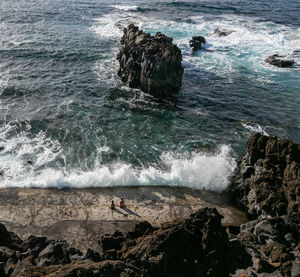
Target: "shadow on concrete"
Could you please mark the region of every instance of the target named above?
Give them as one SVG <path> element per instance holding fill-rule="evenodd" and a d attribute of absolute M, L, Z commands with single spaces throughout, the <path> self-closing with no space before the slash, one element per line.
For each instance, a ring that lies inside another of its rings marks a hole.
<path fill-rule="evenodd" d="M 137 212 L 134 212 L 131 210 L 126 206 L 124 206 L 123 209 L 125 211 L 129 214 L 135 216 L 139 217 L 140 218 L 142 217 L 136 213 Z"/>

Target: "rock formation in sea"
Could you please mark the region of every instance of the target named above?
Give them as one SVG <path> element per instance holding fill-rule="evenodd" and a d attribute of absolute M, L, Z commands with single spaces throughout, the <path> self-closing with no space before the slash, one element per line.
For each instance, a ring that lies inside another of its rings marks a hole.
<path fill-rule="evenodd" d="M 192 50 L 195 51 L 201 50 L 203 48 L 202 45 L 203 44 L 207 43 L 206 42 L 205 38 L 202 36 L 194 36 L 189 42 L 190 47 L 192 47 Z"/>
<path fill-rule="evenodd" d="M 214 31 L 213 35 L 215 36 L 222 37 L 227 36 L 234 32 L 235 31 L 226 30 L 222 30 L 218 29 Z"/>
<path fill-rule="evenodd" d="M 181 86 L 183 72 L 183 68 L 181 64 L 182 58 L 180 49 L 172 43 L 172 38 L 158 32 L 155 36 L 145 33 L 133 24 L 131 24 L 126 28 L 124 28 L 124 34 L 121 40 L 121 46 L 117 57 L 120 66 L 118 71 L 118 75 L 121 79 L 127 85 L 132 88 L 140 88 L 145 92 L 158 97 L 166 97 L 179 90 Z"/>
<path fill-rule="evenodd" d="M 276 54 L 269 57 L 265 60 L 265 62 L 278 67 L 289 67 L 291 66 L 296 62 L 292 59 L 287 59 L 283 56 Z"/>

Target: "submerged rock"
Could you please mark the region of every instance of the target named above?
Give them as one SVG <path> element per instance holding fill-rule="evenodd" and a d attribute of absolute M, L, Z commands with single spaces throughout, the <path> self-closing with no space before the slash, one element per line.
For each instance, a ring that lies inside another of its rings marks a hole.
<path fill-rule="evenodd" d="M 265 60 L 265 62 L 278 67 L 289 67 L 293 65 L 295 63 L 294 60 L 290 59 L 285 59 L 284 56 L 281 56 L 276 54 L 269 57 Z"/>
<path fill-rule="evenodd" d="M 222 37 L 227 36 L 234 32 L 235 31 L 230 31 L 217 29 L 217 30 L 214 31 L 213 35 L 215 36 Z"/>
<path fill-rule="evenodd" d="M 166 36 L 158 32 L 155 36 L 145 33 L 133 24 L 131 24 L 126 28 L 124 30 L 124 34 L 121 40 L 121 46 L 117 58 L 120 65 L 118 72 L 118 76 L 131 88 L 140 88 L 145 92 L 158 97 L 166 97 L 180 90 L 183 72 L 183 68 L 181 64 L 182 58 L 180 49 L 172 43 L 172 38 Z"/>
<path fill-rule="evenodd" d="M 191 38 L 193 39 L 189 41 L 189 44 L 193 51 L 197 51 L 202 49 L 202 44 L 205 44 L 206 42 L 205 38 L 202 36 L 195 36 Z"/>

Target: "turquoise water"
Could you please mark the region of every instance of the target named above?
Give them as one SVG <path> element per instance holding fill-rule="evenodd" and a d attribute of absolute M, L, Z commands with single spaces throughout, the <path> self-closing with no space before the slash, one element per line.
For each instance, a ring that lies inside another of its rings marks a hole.
<path fill-rule="evenodd" d="M 174 185 L 213 189 L 219 191 L 228 186 L 228 178 L 234 170 L 236 157 L 245 152 L 245 141 L 253 130 L 300 142 L 300 57 L 294 56 L 296 63 L 291 69 L 280 69 L 262 62 L 266 57 L 276 53 L 290 55 L 296 50 L 300 50 L 300 1 L 150 1 L 145 1 L 45 0 L 17 1 L 1 0 L 0 7 L 0 146 L 5 148 L 0 151 L 0 187 L 30 186 L 47 187 L 74 187 L 136 185 Z M 159 31 L 171 36 L 182 51 L 184 71 L 182 90 L 169 99 L 160 100 L 124 86 L 116 75 L 118 66 L 116 57 L 122 32 L 116 24 L 125 26 L 132 22 L 151 34 Z M 194 35 L 206 36 L 206 49 L 193 54 L 188 46 L 188 40 Z M 227 37 L 217 37 L 212 34 L 217 28 L 235 31 Z"/>

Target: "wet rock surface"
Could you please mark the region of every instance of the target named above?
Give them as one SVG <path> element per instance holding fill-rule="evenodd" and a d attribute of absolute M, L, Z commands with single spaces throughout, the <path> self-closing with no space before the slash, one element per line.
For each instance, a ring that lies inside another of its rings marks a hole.
<path fill-rule="evenodd" d="M 213 34 L 214 36 L 223 37 L 227 36 L 234 32 L 235 31 L 226 30 L 222 30 L 219 29 L 215 30 Z"/>
<path fill-rule="evenodd" d="M 204 37 L 202 36 L 194 36 L 189 42 L 189 44 L 193 51 L 197 51 L 202 49 L 203 48 L 202 45 L 206 43 L 206 41 Z"/>
<path fill-rule="evenodd" d="M 182 58 L 180 49 L 172 43 L 172 38 L 168 37 L 163 34 L 158 32 L 155 36 L 145 33 L 133 24 L 131 24 L 126 28 L 124 28 L 124 34 L 121 40 L 121 46 L 117 58 L 120 65 L 118 75 L 121 79 L 127 85 L 132 88 L 140 88 L 145 92 L 158 97 L 167 97 L 180 90 L 183 72 L 183 68 L 181 64 Z"/>
<path fill-rule="evenodd" d="M 296 62 L 292 59 L 286 59 L 285 56 L 281 56 L 281 55 L 276 54 L 269 57 L 265 60 L 265 62 L 278 67 L 290 67 Z"/>

